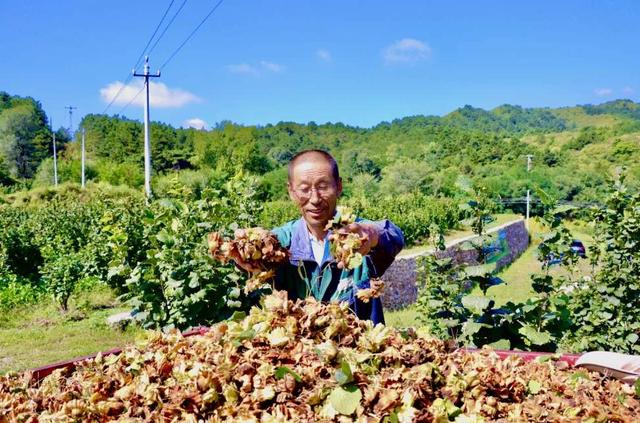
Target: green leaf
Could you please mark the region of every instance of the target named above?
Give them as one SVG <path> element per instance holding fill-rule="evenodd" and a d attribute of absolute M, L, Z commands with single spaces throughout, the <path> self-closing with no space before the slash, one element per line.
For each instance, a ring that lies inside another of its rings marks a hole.
<path fill-rule="evenodd" d="M 165 243 L 169 242 L 171 240 L 171 236 L 164 230 L 161 230 L 156 236 L 156 237 L 160 242 Z"/>
<path fill-rule="evenodd" d="M 256 333 L 253 329 L 249 329 L 240 333 L 236 338 L 236 339 L 241 340 L 250 340 L 254 338 L 256 334 Z"/>
<path fill-rule="evenodd" d="M 158 203 L 161 207 L 170 209 L 174 208 L 173 202 L 169 199 L 167 198 L 163 198 L 159 200 Z"/>
<path fill-rule="evenodd" d="M 569 378 L 569 380 L 575 383 L 576 382 L 581 379 L 583 379 L 588 380 L 589 378 L 588 374 L 584 371 L 580 370 L 573 373 Z"/>
<path fill-rule="evenodd" d="M 174 204 L 176 208 L 181 214 L 185 214 L 185 215 L 189 213 L 189 209 L 185 202 L 178 200 L 174 200 Z"/>
<path fill-rule="evenodd" d="M 489 274 L 495 270 L 495 263 L 487 263 L 489 264 L 484 264 L 473 266 L 469 266 L 465 268 L 465 272 L 468 276 L 473 277 L 482 277 Z M 474 248 L 476 247 L 471 247 Z"/>
<path fill-rule="evenodd" d="M 533 379 L 529 381 L 528 386 L 528 392 L 531 394 L 535 395 L 539 393 L 542 387 L 541 383 Z"/>
<path fill-rule="evenodd" d="M 497 341 L 496 341 L 487 345 L 491 347 L 490 348 L 507 350 L 511 348 L 510 340 L 506 339 L 501 339 Z"/>
<path fill-rule="evenodd" d="M 349 260 L 346 266 L 350 269 L 354 269 L 358 267 L 362 264 L 363 258 L 363 256 L 359 253 L 355 253 Z"/>
<path fill-rule="evenodd" d="M 639 337 L 636 333 L 630 333 L 626 338 L 627 341 L 633 344 L 634 344 L 638 341 Z"/>
<path fill-rule="evenodd" d="M 358 387 L 354 385 L 348 385 L 346 386 L 340 386 L 335 388 L 331 393 L 329 397 L 329 402 L 338 413 L 345 415 L 349 415 L 353 414 L 359 405 L 362 398 L 362 394 Z"/>
<path fill-rule="evenodd" d="M 336 382 L 340 385 L 345 385 L 353 381 L 353 375 L 351 369 L 349 365 L 346 361 L 342 361 L 341 368 L 337 370 L 335 374 L 335 378 Z"/>
<path fill-rule="evenodd" d="M 301 382 L 302 380 L 301 378 L 297 373 L 285 366 L 281 366 L 276 368 L 274 375 L 276 379 L 280 379 L 284 378 L 285 375 L 288 374 L 292 375 L 297 382 Z"/>
<path fill-rule="evenodd" d="M 236 322 L 239 322 L 245 319 L 247 316 L 246 312 L 242 311 L 235 311 L 229 318 L 229 320 Z"/>
<path fill-rule="evenodd" d="M 553 361 L 558 361 L 562 356 L 562 354 L 558 353 L 554 354 L 548 354 L 537 357 L 535 361 L 539 363 L 543 363 Z"/>
<path fill-rule="evenodd" d="M 490 327 L 489 325 L 475 322 L 471 321 L 468 321 L 463 324 L 462 332 L 467 336 L 469 336 L 473 335 L 479 331 L 484 327 Z"/>
<path fill-rule="evenodd" d="M 461 301 L 464 307 L 471 310 L 476 314 L 482 314 L 483 311 L 490 306 L 492 300 L 488 297 L 475 295 L 469 295 L 462 297 Z"/>
<path fill-rule="evenodd" d="M 449 399 L 438 398 L 429 406 L 429 410 L 434 417 L 436 418 L 435 421 L 447 421 L 452 419 L 456 417 L 461 414 L 462 410 L 458 407 Z"/>
<path fill-rule="evenodd" d="M 524 326 L 519 329 L 519 333 L 525 337 L 531 344 L 536 345 L 543 345 L 551 342 L 551 337 L 548 333 L 540 332 L 531 326 Z"/>
<path fill-rule="evenodd" d="M 633 387 L 634 385 L 635 396 L 639 398 L 640 398 L 640 378 L 635 380 Z"/>

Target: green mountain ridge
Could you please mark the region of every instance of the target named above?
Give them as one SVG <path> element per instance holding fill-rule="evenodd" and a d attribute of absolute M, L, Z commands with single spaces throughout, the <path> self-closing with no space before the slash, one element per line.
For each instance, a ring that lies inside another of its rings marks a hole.
<path fill-rule="evenodd" d="M 621 166 L 627 167 L 631 183 L 640 182 L 640 166 L 637 159 L 640 155 L 640 105 L 630 100 L 617 100 L 599 104 L 557 108 L 527 108 L 507 104 L 488 110 L 465 106 L 443 116 L 410 116 L 379 124 L 371 128 L 354 127 L 342 123 L 306 124 L 291 122 L 254 126 L 223 122 L 208 130 L 177 128 L 156 121 L 151 124 L 152 162 L 156 175 L 166 174 L 166 179 L 178 173 L 193 183 L 213 177 L 227 178 L 239 171 L 259 175 L 267 199 L 286 199 L 286 164 L 296 152 L 311 148 L 327 149 L 335 156 L 349 188 L 346 195 L 379 193 L 393 195 L 411 192 L 440 196 L 457 196 L 456 182 L 461 176 L 487 188 L 491 194 L 505 198 L 521 197 L 527 186 L 545 189 L 558 199 L 591 201 L 602 196 L 608 178 Z M 142 125 L 139 121 L 115 116 L 87 114 L 79 124 L 85 128 L 88 162 L 88 179 L 138 187 L 142 184 Z M 15 130 L 15 107 L 9 106 L 0 111 L 0 184 L 21 187 L 51 185 L 53 169 L 48 131 L 44 143 L 37 144 L 32 132 Z M 59 147 L 58 173 L 61 181 L 79 181 L 79 142 L 65 143 L 64 134 L 58 134 L 63 141 Z M 22 163 L 30 163 L 31 173 L 20 173 L 15 154 L 17 138 L 24 147 Z M 534 168 L 530 174 L 526 173 L 525 156 L 534 154 Z M 40 106 L 34 99 L 28 99 L 34 109 Z"/>

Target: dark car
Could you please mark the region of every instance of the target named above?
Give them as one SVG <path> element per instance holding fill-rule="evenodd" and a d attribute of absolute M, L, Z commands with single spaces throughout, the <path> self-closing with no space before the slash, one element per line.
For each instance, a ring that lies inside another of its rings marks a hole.
<path fill-rule="evenodd" d="M 570 247 L 572 251 L 580 257 L 582 258 L 586 258 L 586 250 L 584 245 L 580 240 L 574 239 L 572 242 Z"/>
<path fill-rule="evenodd" d="M 578 257 L 582 258 L 586 258 L 586 249 L 584 245 L 580 240 L 574 239 L 571 243 L 570 248 Z M 550 252 L 545 259 L 546 264 L 550 266 L 553 265 L 558 264 L 562 262 L 563 254 L 558 256 Z M 541 249 L 543 244 L 540 244 L 538 248 Z"/>

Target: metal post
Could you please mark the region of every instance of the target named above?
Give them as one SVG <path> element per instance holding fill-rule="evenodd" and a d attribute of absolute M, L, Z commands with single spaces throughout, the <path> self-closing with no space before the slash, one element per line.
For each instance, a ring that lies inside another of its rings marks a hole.
<path fill-rule="evenodd" d="M 529 225 L 530 207 L 530 190 L 527 190 L 526 209 L 526 226 L 527 232 L 529 229 Z"/>
<path fill-rule="evenodd" d="M 85 129 L 83 126 L 82 130 L 81 151 L 81 186 L 84 190 L 86 182 L 85 177 Z"/>
<path fill-rule="evenodd" d="M 144 82 L 146 91 L 144 113 L 144 164 L 145 186 L 145 192 L 147 199 L 150 199 L 152 194 L 151 189 L 151 147 L 149 133 L 149 78 L 154 77 L 160 77 L 160 71 L 157 71 L 157 75 L 149 75 L 149 58 L 147 55 L 145 58 L 144 70 L 144 74 L 137 74 L 134 69 L 133 76 L 140 77 L 144 77 Z"/>
<path fill-rule="evenodd" d="M 69 135 L 72 140 L 73 138 L 73 132 L 72 127 L 73 129 L 72 122 L 72 118 L 73 110 L 78 108 L 74 106 L 65 106 L 65 108 L 69 110 Z"/>
<path fill-rule="evenodd" d="M 53 124 L 51 125 L 52 133 L 53 153 L 54 174 L 54 184 L 57 188 L 58 184 L 57 161 L 57 155 L 56 138 L 55 131 L 53 131 Z"/>

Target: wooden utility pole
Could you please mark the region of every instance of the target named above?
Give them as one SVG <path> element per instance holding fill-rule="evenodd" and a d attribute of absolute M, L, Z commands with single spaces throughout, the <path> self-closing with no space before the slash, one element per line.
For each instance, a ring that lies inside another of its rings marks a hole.
<path fill-rule="evenodd" d="M 133 73 L 133 77 L 143 77 L 146 91 L 144 114 L 144 164 L 145 186 L 145 192 L 147 199 L 150 199 L 152 194 L 151 189 L 151 149 L 149 133 L 149 78 L 160 77 L 160 71 L 157 71 L 156 75 L 149 75 L 149 57 L 145 56 L 144 73 L 140 74 L 136 73 L 134 68 Z"/>

